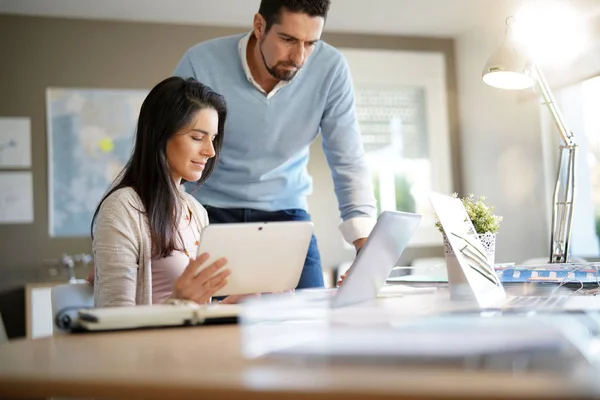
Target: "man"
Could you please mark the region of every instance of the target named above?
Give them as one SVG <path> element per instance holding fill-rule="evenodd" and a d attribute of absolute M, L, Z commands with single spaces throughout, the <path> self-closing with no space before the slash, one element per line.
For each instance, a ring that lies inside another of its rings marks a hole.
<path fill-rule="evenodd" d="M 345 240 L 360 250 L 375 223 L 376 206 L 355 113 L 353 89 L 349 69 L 341 53 L 320 39 L 331 0 L 262 0 L 250 33 L 211 40 L 190 48 L 179 62 L 174 74 L 183 77 L 193 77 L 224 96 L 228 106 L 223 148 L 218 166 L 212 175 L 194 195 L 207 209 L 211 223 L 304 220 L 311 219 L 307 211 L 307 195 L 311 193 L 312 181 L 307 171 L 310 144 L 321 131 L 324 151 L 333 176 L 335 190 L 343 223 L 339 226 Z M 313 235 L 298 288 L 323 287 L 323 278 L 318 246 Z"/>

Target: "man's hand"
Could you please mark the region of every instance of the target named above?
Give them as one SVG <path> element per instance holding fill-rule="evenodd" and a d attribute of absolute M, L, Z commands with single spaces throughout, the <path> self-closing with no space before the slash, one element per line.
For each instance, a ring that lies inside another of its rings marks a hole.
<path fill-rule="evenodd" d="M 355 247 L 357 254 L 367 241 L 367 238 L 362 238 L 355 240 L 353 243 Z"/>
<path fill-rule="evenodd" d="M 361 249 L 363 247 L 367 240 L 367 238 L 362 238 L 355 240 L 353 243 L 355 247 L 357 254 Z M 340 276 L 340 278 L 337 283 L 338 286 L 340 286 L 345 278 L 349 272 L 349 270 L 344 273 L 344 274 Z"/>

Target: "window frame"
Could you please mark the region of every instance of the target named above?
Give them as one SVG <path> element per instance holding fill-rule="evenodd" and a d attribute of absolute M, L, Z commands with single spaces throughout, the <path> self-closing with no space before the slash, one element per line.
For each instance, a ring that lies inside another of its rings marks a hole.
<path fill-rule="evenodd" d="M 446 75 L 446 56 L 440 52 L 422 52 L 366 49 L 339 48 L 349 64 L 354 87 L 359 88 L 374 86 L 378 88 L 388 87 L 393 90 L 402 87 L 423 87 L 425 94 L 425 114 L 428 137 L 428 153 L 431 164 L 431 187 L 433 191 L 448 194 L 452 192 L 453 185 L 452 170 L 452 159 Z M 435 219 L 432 207 L 428 203 L 428 212 L 423 213 L 423 219 L 407 247 L 425 247 L 443 245 L 442 236 L 434 225 Z"/>

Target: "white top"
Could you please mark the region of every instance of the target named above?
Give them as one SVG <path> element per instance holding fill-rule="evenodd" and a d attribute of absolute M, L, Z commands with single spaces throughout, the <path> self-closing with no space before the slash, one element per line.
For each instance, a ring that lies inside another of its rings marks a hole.
<path fill-rule="evenodd" d="M 192 218 L 190 221 L 190 209 L 188 212 L 182 215 L 178 227 L 180 235 L 176 241 L 181 248 L 185 250 L 188 254 L 183 251 L 177 250 L 172 252 L 169 256 L 152 260 L 152 304 L 159 304 L 172 297 L 173 290 L 175 281 L 182 275 L 189 262 L 189 256 L 194 257 L 197 253 L 200 234 L 199 228 Z"/>
<path fill-rule="evenodd" d="M 114 192 L 103 202 L 96 221 L 92 246 L 93 250 L 95 271 L 94 286 L 94 307 L 128 306 L 133 305 L 147 305 L 152 304 L 152 282 L 151 239 L 148 221 L 144 213 L 144 208 L 140 198 L 132 188 L 123 188 Z M 191 209 L 195 225 L 202 229 L 208 225 L 208 217 L 205 209 L 190 195 L 182 191 L 181 194 L 184 205 Z"/>

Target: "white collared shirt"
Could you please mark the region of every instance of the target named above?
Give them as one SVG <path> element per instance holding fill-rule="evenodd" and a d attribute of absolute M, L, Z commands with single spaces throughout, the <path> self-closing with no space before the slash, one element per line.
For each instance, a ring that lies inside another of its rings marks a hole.
<path fill-rule="evenodd" d="M 254 36 L 252 31 L 240 38 L 238 45 L 238 50 L 243 69 L 249 82 L 253 84 L 252 85 L 269 99 L 273 97 L 279 90 L 289 84 L 291 81 L 280 80 L 274 88 L 268 93 L 256 82 L 251 73 L 247 60 L 247 53 L 248 43 L 251 36 Z"/>

